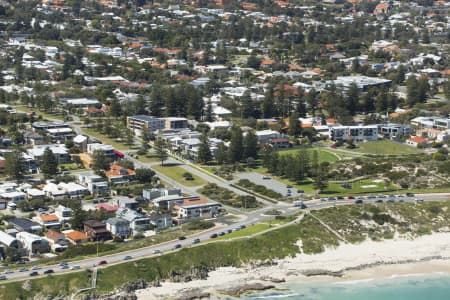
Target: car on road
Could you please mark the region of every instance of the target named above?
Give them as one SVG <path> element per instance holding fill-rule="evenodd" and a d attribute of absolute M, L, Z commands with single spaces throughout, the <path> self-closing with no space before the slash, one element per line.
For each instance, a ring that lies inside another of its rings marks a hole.
<path fill-rule="evenodd" d="M 69 265 L 62 265 L 61 264 L 60 269 L 69 269 Z"/>
<path fill-rule="evenodd" d="M 343 200 L 346 199 L 342 196 L 339 196 L 338 195 L 337 200 Z"/>
<path fill-rule="evenodd" d="M 34 266 L 30 269 L 34 271 L 42 269 L 38 266 Z"/>
<path fill-rule="evenodd" d="M 226 235 L 225 234 L 225 232 L 221 232 L 217 235 L 222 236 Z"/>
<path fill-rule="evenodd" d="M 244 224 L 240 225 L 240 229 L 245 229 L 246 227 L 246 225 L 242 225 Z"/>
<path fill-rule="evenodd" d="M 333 197 L 329 197 L 328 200 L 329 201 L 336 201 L 337 198 Z"/>
<path fill-rule="evenodd" d="M 0 275 L 0 280 L 5 280 L 8 278 L 4 275 Z"/>
<path fill-rule="evenodd" d="M 185 236 L 181 236 L 177 239 L 181 240 L 185 240 L 187 238 Z"/>
<path fill-rule="evenodd" d="M 373 195 L 369 195 L 368 197 L 367 195 L 367 199 L 374 199 L 377 197 Z"/>
<path fill-rule="evenodd" d="M 192 243 L 192 244 L 196 244 L 200 243 L 200 239 L 198 238 L 197 238 L 193 240 Z"/>
<path fill-rule="evenodd" d="M 287 185 L 286 188 L 290 189 L 290 188 L 294 187 L 291 185 Z"/>
<path fill-rule="evenodd" d="M 355 204 L 363 204 L 363 199 L 356 199 L 355 202 Z"/>
<path fill-rule="evenodd" d="M 348 196 L 347 198 L 348 200 L 352 200 L 355 199 L 354 196 Z"/>
<path fill-rule="evenodd" d="M 414 193 L 406 193 L 406 196 L 409 197 L 414 197 L 415 196 Z"/>
<path fill-rule="evenodd" d="M 266 180 L 270 180 L 272 178 L 269 176 L 263 176 L 262 179 Z"/>
<path fill-rule="evenodd" d="M 42 273 L 45 274 L 50 274 L 54 273 L 54 270 L 50 269 L 46 270 Z"/>
<path fill-rule="evenodd" d="M 378 199 L 374 202 L 379 203 L 383 203 L 383 200 L 382 199 Z"/>
<path fill-rule="evenodd" d="M 13 272 L 15 271 L 11 270 L 8 269 L 4 271 L 3 274 L 10 274 L 15 273 Z"/>
<path fill-rule="evenodd" d="M 227 231 L 228 233 L 232 233 L 234 231 L 232 229 L 228 229 Z"/>
<path fill-rule="evenodd" d="M 78 265 L 73 265 L 75 266 L 71 266 L 70 269 L 71 270 L 75 270 L 80 269 L 80 266 Z"/>
<path fill-rule="evenodd" d="M 402 198 L 406 197 L 402 194 L 400 194 L 396 196 L 398 197 L 396 198 Z"/>
<path fill-rule="evenodd" d="M 425 200 L 422 198 L 417 198 L 414 200 L 418 203 L 423 203 Z"/>
<path fill-rule="evenodd" d="M 162 252 L 158 249 L 156 249 L 151 252 L 154 254 L 159 254 Z"/>
<path fill-rule="evenodd" d="M 210 238 L 216 238 L 219 236 L 215 233 L 213 234 L 212 235 L 211 233 Z"/>
<path fill-rule="evenodd" d="M 181 244 L 177 244 L 172 248 L 174 249 L 178 249 L 182 248 L 182 245 Z"/>
<path fill-rule="evenodd" d="M 20 267 L 19 272 L 25 272 L 29 270 L 26 268 L 21 268 Z"/>
<path fill-rule="evenodd" d="M 36 271 L 32 271 L 34 272 L 29 273 L 29 276 L 37 276 L 39 273 Z"/>
<path fill-rule="evenodd" d="M 128 255 L 124 257 L 124 260 L 128 260 L 132 259 L 132 256 Z"/>
<path fill-rule="evenodd" d="M 60 261 L 59 266 L 68 265 L 68 263 L 66 262 L 61 262 Z"/>
<path fill-rule="evenodd" d="M 297 192 L 298 193 L 304 193 L 304 190 L 302 190 L 298 189 Z"/>
<path fill-rule="evenodd" d="M 107 261 L 106 260 L 102 260 L 98 262 L 97 265 L 98 266 L 107 264 Z"/>

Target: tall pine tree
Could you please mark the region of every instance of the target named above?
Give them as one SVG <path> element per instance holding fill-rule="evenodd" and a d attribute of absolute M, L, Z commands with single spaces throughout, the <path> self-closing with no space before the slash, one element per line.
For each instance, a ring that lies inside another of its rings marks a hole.
<path fill-rule="evenodd" d="M 45 178 L 50 178 L 56 174 L 58 168 L 58 164 L 54 154 L 48 146 L 44 151 L 40 168 L 41 172 L 44 174 Z"/>

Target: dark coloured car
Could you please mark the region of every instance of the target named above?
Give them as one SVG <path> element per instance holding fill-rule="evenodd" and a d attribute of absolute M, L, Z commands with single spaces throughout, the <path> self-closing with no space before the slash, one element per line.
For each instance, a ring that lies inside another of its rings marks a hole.
<path fill-rule="evenodd" d="M 124 257 L 124 260 L 128 260 L 132 259 L 132 256 L 128 255 Z"/>
<path fill-rule="evenodd" d="M 224 236 L 225 234 L 225 232 L 221 232 L 220 231 L 219 236 Z"/>
<path fill-rule="evenodd" d="M 45 274 L 50 274 L 54 273 L 54 270 L 50 269 L 46 270 L 42 273 Z"/>
<path fill-rule="evenodd" d="M 197 238 L 193 240 L 192 243 L 192 244 L 196 244 L 200 243 L 200 239 L 198 238 Z"/>
<path fill-rule="evenodd" d="M 181 240 L 185 240 L 187 238 L 185 236 L 181 236 L 177 239 Z"/>
<path fill-rule="evenodd" d="M 174 247 L 174 249 L 177 249 L 182 248 L 182 245 L 180 244 L 176 244 Z"/>
<path fill-rule="evenodd" d="M 288 188 L 288 189 L 293 187 L 291 186 L 293 185 L 287 185 L 286 188 Z"/>
<path fill-rule="evenodd" d="M 340 200 L 344 200 L 344 197 L 342 196 L 338 196 L 337 199 Z"/>
<path fill-rule="evenodd" d="M 107 264 L 107 261 L 106 260 L 102 260 L 98 262 L 97 265 L 98 266 Z"/>
<path fill-rule="evenodd" d="M 406 196 L 409 197 L 413 197 L 416 196 L 412 193 L 406 193 Z"/>
<path fill-rule="evenodd" d="M 357 204 L 362 204 L 363 202 L 363 200 L 362 199 L 358 199 L 354 202 Z"/>
<path fill-rule="evenodd" d="M 350 200 L 355 199 L 354 196 L 349 196 L 346 198 Z"/>
<path fill-rule="evenodd" d="M 227 231 L 228 233 L 232 233 L 234 231 L 232 229 L 228 229 Z"/>
<path fill-rule="evenodd" d="M 299 190 L 301 189 L 297 190 L 297 193 L 304 193 L 304 190 Z"/>
<path fill-rule="evenodd" d="M 211 235 L 210 238 L 216 238 L 219 236 L 215 233 Z"/>
<path fill-rule="evenodd" d="M 240 228 L 242 229 L 246 228 L 246 225 L 241 225 Z"/>
<path fill-rule="evenodd" d="M 32 272 L 28 275 L 31 276 L 37 276 L 39 273 L 36 271 Z"/>
<path fill-rule="evenodd" d="M 383 200 L 381 199 L 376 200 L 377 203 L 383 203 Z"/>

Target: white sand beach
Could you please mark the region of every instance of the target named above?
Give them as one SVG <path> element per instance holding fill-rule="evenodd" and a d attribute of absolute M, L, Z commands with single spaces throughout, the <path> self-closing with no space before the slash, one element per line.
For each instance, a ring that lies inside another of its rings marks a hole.
<path fill-rule="evenodd" d="M 288 282 L 317 281 L 329 280 L 335 281 L 363 280 L 375 278 L 394 276 L 402 276 L 408 274 L 420 274 L 438 272 L 450 272 L 450 233 L 436 233 L 411 240 L 399 239 L 387 240 L 380 242 L 366 241 L 360 244 L 343 244 L 334 249 L 329 249 L 323 253 L 314 255 L 300 254 L 293 258 L 279 260 L 277 265 L 252 268 L 248 267 L 240 268 L 226 267 L 210 272 L 207 280 L 197 280 L 185 283 L 162 282 L 162 286 L 135 291 L 139 299 L 161 299 L 174 297 L 181 294 L 185 291 L 196 288 L 212 293 L 218 290 L 240 285 L 251 282 L 264 281 L 271 283 L 266 278 L 283 279 Z M 344 271 L 344 275 L 340 278 L 325 276 L 319 276 L 307 277 L 301 273 L 308 270 L 319 270 L 317 269 L 331 271 Z"/>

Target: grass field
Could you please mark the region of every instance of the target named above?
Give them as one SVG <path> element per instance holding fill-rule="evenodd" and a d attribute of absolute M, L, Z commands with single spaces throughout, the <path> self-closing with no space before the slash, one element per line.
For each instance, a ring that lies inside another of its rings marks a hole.
<path fill-rule="evenodd" d="M 319 163 L 326 162 L 332 163 L 341 159 L 343 158 L 338 154 L 336 154 L 331 151 L 330 151 L 315 147 L 316 148 L 307 148 L 307 152 L 312 156 L 313 151 L 317 151 Z M 279 155 L 295 154 L 299 152 L 299 149 L 289 149 L 291 150 L 287 150 L 279 151 Z"/>
<path fill-rule="evenodd" d="M 420 153 L 420 150 L 406 145 L 391 141 L 385 140 L 381 141 L 374 141 L 359 143 L 355 149 L 351 150 L 356 152 L 369 154 L 388 155 L 414 154 Z"/>
<path fill-rule="evenodd" d="M 248 236 L 264 231 L 272 227 L 267 223 L 260 223 L 255 225 L 254 225 L 225 235 L 217 238 L 219 240 L 223 240 Z"/>
<path fill-rule="evenodd" d="M 92 129 L 88 128 L 82 128 L 82 131 L 86 134 L 92 136 L 106 144 L 108 144 L 118 150 L 130 150 L 132 147 L 128 145 L 125 145 L 121 143 L 117 142 L 113 139 Z"/>
<path fill-rule="evenodd" d="M 159 166 L 153 166 L 152 168 L 159 172 L 160 172 L 174 180 L 186 186 L 200 186 L 206 184 L 206 181 L 197 176 L 193 174 L 192 175 L 194 180 L 185 180 L 182 175 L 187 172 L 187 171 L 182 168 L 178 166 L 163 166 L 157 165 Z"/>
<path fill-rule="evenodd" d="M 390 183 L 386 186 L 384 182 L 380 182 L 371 180 L 372 179 L 366 179 L 368 180 L 363 180 L 350 183 L 352 185 L 351 189 L 347 189 L 342 187 L 340 183 L 329 183 L 329 186 L 325 190 L 325 191 L 320 194 L 324 195 L 347 195 L 358 194 L 377 193 L 381 193 L 394 191 L 398 188 Z"/>
<path fill-rule="evenodd" d="M 141 155 L 138 160 L 144 163 L 147 163 L 160 162 L 159 158 L 156 158 L 158 157 L 151 155 L 153 154 L 147 154 L 145 155 Z"/>

